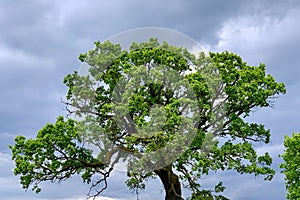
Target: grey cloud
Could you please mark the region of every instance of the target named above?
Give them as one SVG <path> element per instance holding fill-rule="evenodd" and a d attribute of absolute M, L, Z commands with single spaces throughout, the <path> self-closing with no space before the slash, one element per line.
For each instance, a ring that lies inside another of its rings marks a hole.
<path fill-rule="evenodd" d="M 196 39 L 200 39 L 203 37 L 211 37 L 210 35 L 214 36 L 214 32 L 223 20 L 228 17 L 237 12 L 239 4 L 227 2 L 225 3 L 214 1 L 195 1 L 192 3 L 187 3 L 183 1 L 153 1 L 149 2 L 131 1 L 113 1 L 110 4 L 99 2 L 90 7 L 91 2 L 85 1 L 75 10 L 73 15 L 66 17 L 64 22 L 70 26 L 66 28 L 68 29 L 71 35 L 75 34 L 84 38 L 87 35 L 91 35 L 95 37 L 100 35 L 104 35 L 104 38 L 122 31 L 132 28 L 147 26 L 160 26 L 175 29 L 187 33 Z"/>
<path fill-rule="evenodd" d="M 51 32 L 51 27 L 52 19 L 55 15 L 54 11 L 54 7 L 52 3 L 45 1 L 37 1 L 34 0 L 30 1 L 19 1 L 15 2 L 9 1 L 1 1 L 0 7 L 2 14 L 2 20 L 0 21 L 0 25 L 4 31 L 1 32 L 2 43 L 6 44 L 15 49 L 20 49 L 24 48 L 27 52 L 32 52 L 38 54 L 40 54 L 46 50 L 48 52 L 47 48 L 44 48 L 43 42 L 47 44 L 55 36 L 55 32 Z"/>
<path fill-rule="evenodd" d="M 25 124 L 30 124 L 31 127 L 35 127 L 34 123 L 39 124 L 37 120 L 44 119 L 49 119 L 49 116 L 58 113 L 59 108 L 58 104 L 61 93 L 63 92 L 61 81 L 62 77 L 56 74 L 51 62 L 47 61 L 43 61 L 43 59 L 38 60 L 38 58 L 32 61 L 32 57 L 21 58 L 12 54 L 10 58 L 0 61 L 1 68 L 0 71 L 0 89 L 1 93 L 0 106 L 0 111 L 1 115 L 0 118 L 1 132 L 17 132 L 16 128 L 26 128 Z"/>
<path fill-rule="evenodd" d="M 65 48 L 71 47 L 70 51 L 78 41 L 71 41 L 85 38 L 90 41 L 95 41 L 100 39 L 104 39 L 119 32 L 132 28 L 147 26 L 160 26 L 175 29 L 186 33 L 197 40 L 206 40 L 212 42 L 218 40 L 216 33 L 221 26 L 223 21 L 231 17 L 246 13 L 252 13 L 253 15 L 260 12 L 267 7 L 271 14 L 275 16 L 280 16 L 286 13 L 286 11 L 296 5 L 296 1 L 287 1 L 284 3 L 275 3 L 268 1 L 261 2 L 259 1 L 243 2 L 231 1 L 195 1 L 188 3 L 184 1 L 177 0 L 175 1 L 153 1 L 149 2 L 131 1 L 112 1 L 108 2 L 98 1 L 86 1 L 82 2 L 76 1 L 61 2 L 57 1 L 53 3 L 49 1 L 30 1 L 25 3 L 21 1 L 17 4 L 8 1 L 1 4 L 2 10 L 3 11 L 0 26 L 6 30 L 1 34 L 4 41 L 11 46 L 15 48 L 20 48 L 24 47 L 27 52 L 33 51 L 34 53 L 44 55 L 55 54 L 56 51 L 63 52 Z M 47 48 L 42 47 L 46 44 Z"/>

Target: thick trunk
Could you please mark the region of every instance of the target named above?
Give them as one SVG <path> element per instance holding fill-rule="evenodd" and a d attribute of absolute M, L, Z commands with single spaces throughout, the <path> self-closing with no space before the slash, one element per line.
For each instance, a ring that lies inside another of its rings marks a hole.
<path fill-rule="evenodd" d="M 179 179 L 177 175 L 173 173 L 172 168 L 172 166 L 168 166 L 154 172 L 160 177 L 160 178 L 164 186 L 165 192 L 166 193 L 165 200 L 183 200 L 182 196 L 181 195 L 181 187 Z"/>

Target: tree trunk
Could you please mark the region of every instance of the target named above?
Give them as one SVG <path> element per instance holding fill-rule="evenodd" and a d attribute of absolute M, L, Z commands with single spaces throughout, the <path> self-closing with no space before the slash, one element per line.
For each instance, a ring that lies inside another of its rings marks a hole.
<path fill-rule="evenodd" d="M 166 193 L 165 200 L 184 200 L 181 195 L 181 187 L 180 183 L 179 178 L 176 174 L 173 173 L 171 164 L 168 166 L 163 168 L 155 171 L 155 172 L 159 177 L 161 180 L 164 186 L 165 192 Z"/>

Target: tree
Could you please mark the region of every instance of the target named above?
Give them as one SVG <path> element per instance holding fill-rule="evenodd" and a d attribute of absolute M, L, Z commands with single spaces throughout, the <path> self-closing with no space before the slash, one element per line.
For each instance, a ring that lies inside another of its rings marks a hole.
<path fill-rule="evenodd" d="M 299 179 L 300 175 L 300 167 L 299 169 L 300 161 L 300 133 L 294 133 L 293 132 L 292 137 L 287 137 L 289 136 L 285 135 L 284 140 L 285 151 L 282 156 L 284 160 L 284 163 L 281 163 L 280 166 L 282 168 L 282 172 L 285 174 L 285 178 L 287 191 L 287 199 L 293 200 L 295 199 L 299 199 L 300 197 L 300 183 Z"/>
<path fill-rule="evenodd" d="M 221 181 L 212 190 L 201 190 L 200 179 L 211 171 L 226 170 L 234 170 L 241 174 L 246 173 L 265 176 L 265 180 L 271 180 L 275 172 L 270 167 L 272 160 L 268 153 L 258 156 L 252 145 L 257 142 L 269 143 L 270 133 L 262 124 L 248 123 L 245 119 L 254 109 L 271 106 L 275 97 L 281 93 L 285 93 L 284 83 L 277 83 L 271 75 L 266 75 L 264 63 L 257 66 L 250 66 L 237 55 L 227 52 L 206 54 L 202 51 L 197 57 L 184 48 L 172 46 L 165 42 L 161 44 L 153 37 L 147 42 L 133 43 L 128 50 L 122 50 L 121 46 L 108 41 L 95 43 L 96 48 L 78 56 L 80 60 L 89 66 L 88 73 L 84 75 L 77 72 L 65 76 L 64 83 L 69 87 L 65 102 L 69 115 L 67 120 L 59 116 L 55 124 L 48 124 L 39 131 L 35 139 L 27 139 L 23 136 L 15 137 L 15 145 L 10 147 L 16 166 L 13 173 L 20 175 L 21 183 L 25 189 L 31 188 L 40 193 L 39 183 L 45 181 L 63 181 L 75 174 L 80 174 L 84 182 L 91 184 L 88 197 L 95 197 L 107 188 L 107 179 L 118 162 L 126 164 L 128 179 L 126 183 L 130 189 L 144 189 L 146 180 L 151 177 L 160 179 L 164 187 L 166 200 L 182 200 L 182 185 L 193 191 L 190 199 L 227 199 L 218 193 L 225 189 Z M 74 121 L 70 116 L 76 116 Z"/>

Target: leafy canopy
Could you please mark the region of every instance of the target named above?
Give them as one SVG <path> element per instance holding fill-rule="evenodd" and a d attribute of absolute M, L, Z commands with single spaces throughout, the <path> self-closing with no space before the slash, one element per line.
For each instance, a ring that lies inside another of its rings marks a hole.
<path fill-rule="evenodd" d="M 299 168 L 300 162 L 300 133 L 293 133 L 291 137 L 285 135 L 284 140 L 285 151 L 282 156 L 284 160 L 284 163 L 281 163 L 280 166 L 282 168 L 282 172 L 285 174 L 285 178 L 287 191 L 287 199 L 299 199 L 300 197 L 300 166 Z"/>
<path fill-rule="evenodd" d="M 258 156 L 252 145 L 256 142 L 268 143 L 270 139 L 270 131 L 260 124 L 246 122 L 245 118 L 250 115 L 253 109 L 271 106 L 275 97 L 281 93 L 285 93 L 284 83 L 277 83 L 272 76 L 266 74 L 264 63 L 257 66 L 250 66 L 237 55 L 227 52 L 206 54 L 201 52 L 197 57 L 184 48 L 172 46 L 165 42 L 161 44 L 154 37 L 147 42 L 133 43 L 128 50 L 122 50 L 121 46 L 108 41 L 95 43 L 95 49 L 80 55 L 79 59 L 89 66 L 87 75 L 82 75 L 75 71 L 65 77 L 64 82 L 68 88 L 66 105 L 70 116 L 76 116 L 77 120 L 58 118 L 56 124 L 48 124 L 39 131 L 35 139 L 27 139 L 23 136 L 18 136 L 15 140 L 15 145 L 11 147 L 16 166 L 14 171 L 16 175 L 21 175 L 21 183 L 26 190 L 33 184 L 32 189 L 39 193 L 38 184 L 43 181 L 62 181 L 75 174 L 80 174 L 84 182 L 91 183 L 90 196 L 97 197 L 107 186 L 107 179 L 118 161 L 128 163 L 128 187 L 132 189 L 144 189 L 147 178 L 158 177 L 163 181 L 167 199 L 173 199 L 169 196 L 173 192 L 177 199 L 181 198 L 180 182 L 192 191 L 191 199 L 199 199 L 212 196 L 214 192 L 219 193 L 225 189 L 221 181 L 211 190 L 202 190 L 200 180 L 211 171 L 226 170 L 234 170 L 241 174 L 246 173 L 257 175 L 264 175 L 266 180 L 271 180 L 275 172 L 271 167 L 272 160 L 268 153 Z M 227 199 L 221 195 L 216 196 L 220 199 Z"/>

